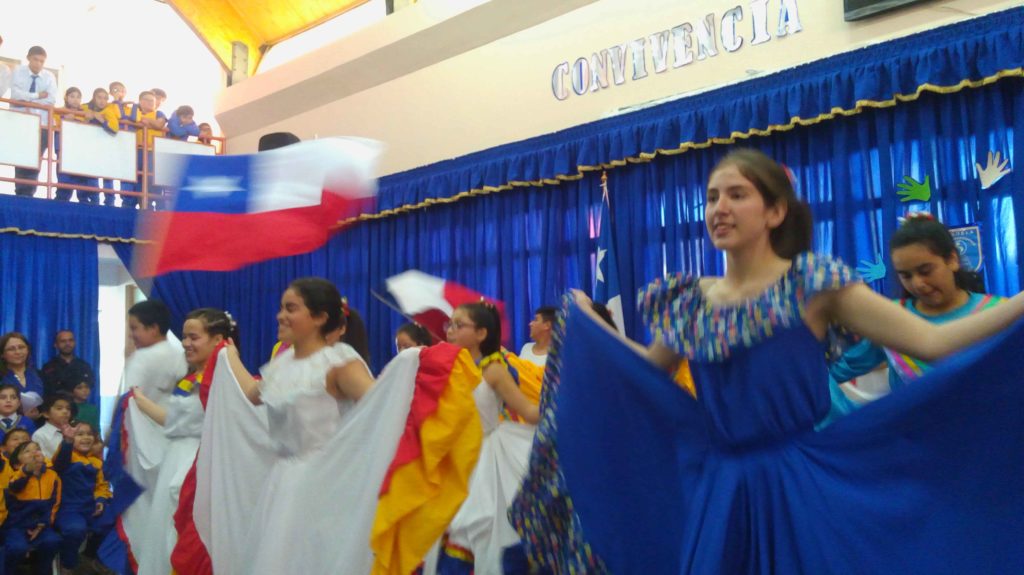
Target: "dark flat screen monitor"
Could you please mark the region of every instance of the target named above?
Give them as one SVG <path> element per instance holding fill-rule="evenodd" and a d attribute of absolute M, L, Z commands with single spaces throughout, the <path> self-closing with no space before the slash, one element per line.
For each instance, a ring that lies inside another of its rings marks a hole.
<path fill-rule="evenodd" d="M 854 21 L 872 16 L 881 12 L 916 3 L 922 2 L 927 0 L 844 0 L 844 19 L 847 21 Z"/>

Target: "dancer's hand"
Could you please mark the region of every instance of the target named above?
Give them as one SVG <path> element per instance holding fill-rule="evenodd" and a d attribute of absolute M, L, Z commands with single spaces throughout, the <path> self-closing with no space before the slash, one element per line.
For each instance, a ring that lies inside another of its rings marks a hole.
<path fill-rule="evenodd" d="M 61 431 L 62 435 L 67 442 L 73 443 L 77 432 L 77 425 L 64 424 L 58 429 Z"/>
<path fill-rule="evenodd" d="M 575 303 L 582 309 L 587 310 L 591 310 L 593 306 L 593 303 L 590 297 L 584 292 L 578 289 L 572 289 L 571 293 Z"/>

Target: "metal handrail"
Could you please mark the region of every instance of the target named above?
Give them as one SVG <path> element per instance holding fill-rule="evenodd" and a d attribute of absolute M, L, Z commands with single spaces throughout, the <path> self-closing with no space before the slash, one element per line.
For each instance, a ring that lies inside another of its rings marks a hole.
<path fill-rule="evenodd" d="M 55 122 L 55 116 L 85 116 L 84 111 L 57 106 L 42 105 L 24 101 L 0 98 L 0 103 L 6 103 L 17 108 L 44 110 L 48 112 L 46 126 L 48 146 L 45 155 L 41 158 L 40 169 L 45 165 L 46 181 L 4 177 L 0 175 L 0 182 L 28 185 L 45 185 L 48 199 L 53 199 L 55 189 L 70 189 L 94 192 L 113 193 L 109 189 L 79 184 L 67 184 L 53 181 L 53 164 L 59 162 L 54 147 L 54 134 L 60 131 Z M 136 146 L 142 150 L 142 167 L 137 172 L 137 178 L 141 175 L 140 191 L 116 191 L 123 196 L 140 197 L 142 209 L 149 209 L 149 184 L 150 128 L 141 123 L 121 118 L 118 125 L 131 128 L 135 131 L 142 130 L 142 146 Z M 218 156 L 226 153 L 226 138 L 212 135 L 210 140 L 219 144 L 215 149 Z M 167 130 L 151 130 L 163 135 Z"/>

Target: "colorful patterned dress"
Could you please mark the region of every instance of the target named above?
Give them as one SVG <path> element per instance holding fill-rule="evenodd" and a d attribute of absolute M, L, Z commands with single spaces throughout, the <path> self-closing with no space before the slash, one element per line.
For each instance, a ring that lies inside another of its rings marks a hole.
<path fill-rule="evenodd" d="M 837 361 L 830 366 L 830 373 L 836 381 L 843 382 L 861 376 L 870 371 L 883 362 L 888 363 L 890 390 L 894 391 L 919 378 L 931 368 L 930 364 L 922 360 L 879 346 L 864 340 L 850 349 Z M 1001 297 L 989 294 L 969 293 L 968 300 L 962 306 L 940 315 L 927 315 L 920 312 L 916 307 L 913 300 L 904 299 L 899 301 L 900 305 L 912 313 L 932 323 L 941 324 L 974 314 L 994 306 L 1003 301 Z"/>
<path fill-rule="evenodd" d="M 502 575 L 504 550 L 520 545 L 519 537 L 506 516 L 506 511 L 518 491 L 527 468 L 536 427 L 526 423 L 521 416 L 508 409 L 486 382 L 482 381 L 473 392 L 484 432 L 479 458 L 470 480 L 468 496 L 451 522 L 437 572 L 443 575 L 475 574 L 480 575 Z M 480 364 L 481 370 L 490 362 L 499 362 L 507 368 L 521 391 L 531 400 L 539 401 L 543 369 L 512 354 L 499 352 L 483 359 Z"/>
<path fill-rule="evenodd" d="M 704 298 L 696 279 L 675 276 L 647 287 L 642 309 L 651 331 L 689 360 L 698 399 L 694 399 L 642 356 L 623 352 L 623 343 L 571 306 L 556 338 L 546 376 L 542 414 L 527 479 L 509 514 L 535 562 L 555 573 L 737 574 L 1024 573 L 1024 492 L 1019 485 L 1024 469 L 1024 362 L 1018 357 L 1024 334 L 1021 324 L 936 366 L 921 382 L 858 410 L 820 432 L 814 426 L 829 411 L 828 358 L 837 357 L 848 337 L 832 328 L 823 343 L 803 323 L 805 305 L 816 295 L 857 281 L 849 267 L 826 257 L 804 254 L 796 257 L 789 272 L 760 296 L 736 306 L 714 306 Z"/>

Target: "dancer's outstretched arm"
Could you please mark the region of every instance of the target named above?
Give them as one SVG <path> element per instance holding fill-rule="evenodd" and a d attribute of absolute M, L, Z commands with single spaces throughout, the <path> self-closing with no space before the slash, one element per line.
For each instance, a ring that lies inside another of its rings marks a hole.
<path fill-rule="evenodd" d="M 892 301 L 876 293 L 862 283 L 855 283 L 837 291 L 825 292 L 810 302 L 807 316 L 812 321 L 831 321 L 842 325 L 859 335 L 878 344 L 926 361 L 934 361 L 1006 329 L 1024 314 L 1024 291 L 997 306 L 943 324 L 935 324 L 918 317 Z"/>

